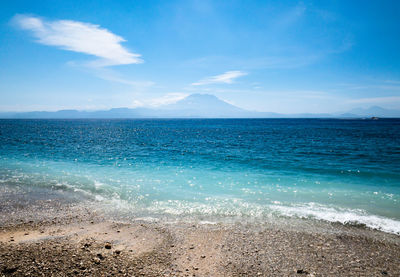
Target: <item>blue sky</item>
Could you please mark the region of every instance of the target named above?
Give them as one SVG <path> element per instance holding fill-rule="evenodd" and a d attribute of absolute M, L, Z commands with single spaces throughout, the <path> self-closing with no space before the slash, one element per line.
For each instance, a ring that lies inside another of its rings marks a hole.
<path fill-rule="evenodd" d="M 118 107 L 158 106 L 176 101 L 192 93 L 209 93 L 245 109 L 286 113 L 347 111 L 352 108 L 377 105 L 400 110 L 400 1 L 206 1 L 33 1 L 3 0 L 0 5 L 0 111 L 55 110 L 72 108 L 90 110 Z"/>

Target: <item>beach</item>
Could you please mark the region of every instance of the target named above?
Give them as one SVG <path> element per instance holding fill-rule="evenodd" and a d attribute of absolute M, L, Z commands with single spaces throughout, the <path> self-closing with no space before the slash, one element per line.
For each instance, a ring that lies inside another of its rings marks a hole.
<path fill-rule="evenodd" d="M 39 276 L 171 276 L 235 277 L 282 276 L 310 277 L 385 276 L 400 277 L 400 1 L 218 1 L 214 0 L 160 1 L 39 1 L 16 0 L 1 2 L 0 17 L 0 235 L 0 277 Z"/>
<path fill-rule="evenodd" d="M 15 193 L 7 195 L 7 202 L 2 201 L 0 219 L 0 276 L 400 276 L 400 236 L 358 226 L 351 226 L 306 220 L 294 221 L 288 225 L 276 224 L 247 224 L 167 222 L 151 222 L 143 220 L 126 221 L 116 220 L 102 213 L 88 202 L 72 200 L 57 192 L 47 194 L 46 200 L 37 196 L 29 198 L 29 193 L 24 195 L 23 200 Z"/>
<path fill-rule="evenodd" d="M 211 119 L 161 120 L 3 120 L 1 125 L 0 148 L 0 276 L 385 276 L 400 276 L 400 175 L 398 171 L 399 120 L 391 119 L 376 121 L 353 120 L 293 119 Z"/>

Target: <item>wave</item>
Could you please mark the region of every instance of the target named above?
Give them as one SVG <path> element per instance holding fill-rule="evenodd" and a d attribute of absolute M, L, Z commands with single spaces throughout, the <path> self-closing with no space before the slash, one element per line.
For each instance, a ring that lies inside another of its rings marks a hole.
<path fill-rule="evenodd" d="M 312 220 L 321 220 L 326 222 L 339 223 L 346 225 L 363 226 L 389 233 L 400 235 L 400 221 L 378 215 L 368 214 L 365 210 L 344 208 L 328 206 L 316 203 L 290 204 L 285 205 L 280 202 L 276 201 L 269 205 L 264 205 L 247 202 L 241 199 L 221 199 L 215 198 L 206 203 L 202 202 L 195 202 L 179 200 L 159 201 L 154 201 L 149 205 L 139 207 L 137 206 L 131 206 L 135 211 L 155 218 L 164 216 L 185 219 L 189 218 L 195 220 L 210 222 L 222 222 L 226 221 L 233 222 L 242 222 L 242 221 L 258 223 L 267 222 L 271 222 L 278 217 L 302 218 Z M 119 204 L 119 208 L 126 205 Z"/>
<path fill-rule="evenodd" d="M 31 188 L 38 187 L 72 192 L 106 205 L 111 204 L 117 213 L 129 212 L 133 217 L 140 216 L 169 216 L 177 218 L 190 217 L 194 219 L 209 221 L 221 221 L 225 220 L 236 221 L 246 220 L 262 222 L 272 218 L 281 217 L 306 218 L 346 224 L 364 225 L 370 228 L 400 235 L 400 221 L 395 219 L 374 214 L 378 209 L 367 211 L 359 209 L 342 208 L 338 206 L 328 205 L 322 198 L 318 198 L 325 204 L 311 202 L 296 204 L 292 202 L 298 201 L 297 194 L 288 194 L 278 186 L 274 195 L 274 186 L 265 186 L 264 195 L 258 194 L 250 188 L 245 186 L 236 191 L 231 191 L 222 185 L 216 188 L 221 197 L 212 196 L 214 187 L 210 187 L 210 190 L 194 188 L 190 185 L 187 190 L 173 184 L 167 190 L 155 181 L 165 179 L 166 174 L 149 178 L 148 182 L 143 182 L 144 177 L 149 176 L 147 171 L 143 172 L 118 169 L 118 171 L 102 167 L 101 168 L 63 163 L 52 162 L 40 163 L 32 161 L 13 161 L 8 160 L 0 164 L 0 185 L 24 185 Z M 389 208 L 394 210 L 393 214 L 398 218 L 398 193 L 385 193 L 383 197 L 376 191 L 367 191 L 370 195 L 363 195 L 369 199 L 383 199 Z M 287 196 L 285 203 L 271 200 L 283 199 L 276 196 Z M 307 201 L 304 195 L 309 194 L 307 189 L 301 196 L 302 201 Z M 341 197 L 337 196 L 337 200 L 348 196 L 344 193 Z M 259 186 L 256 191 L 264 189 L 264 188 Z M 187 172 L 188 177 L 194 172 Z M 349 190 L 350 194 L 359 195 Z M 232 197 L 234 193 L 237 198 Z"/>
<path fill-rule="evenodd" d="M 284 216 L 293 217 L 313 219 L 322 220 L 330 222 L 337 222 L 342 224 L 359 225 L 364 225 L 370 228 L 375 229 L 394 234 L 400 234 L 400 221 L 375 215 L 367 214 L 364 210 L 358 209 L 349 209 L 334 207 L 330 207 L 315 203 L 308 203 L 304 204 L 299 204 L 290 206 L 278 205 L 270 205 L 269 208 L 274 211 L 275 211 Z"/>

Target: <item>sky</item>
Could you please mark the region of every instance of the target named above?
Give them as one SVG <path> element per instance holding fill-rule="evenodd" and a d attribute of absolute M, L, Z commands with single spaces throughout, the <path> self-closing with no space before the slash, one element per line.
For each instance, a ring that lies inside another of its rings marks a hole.
<path fill-rule="evenodd" d="M 249 110 L 286 113 L 298 113 L 345 112 L 353 108 L 379 106 L 390 109 L 400 109 L 400 1 L 258 1 L 254 0 L 230 1 L 187 0 L 179 1 L 109 1 L 1 0 L 0 8 L 0 111 L 20 111 L 73 109 L 86 110 L 99 110 L 117 107 L 156 107 L 175 102 L 193 93 L 212 94 L 230 103 Z"/>

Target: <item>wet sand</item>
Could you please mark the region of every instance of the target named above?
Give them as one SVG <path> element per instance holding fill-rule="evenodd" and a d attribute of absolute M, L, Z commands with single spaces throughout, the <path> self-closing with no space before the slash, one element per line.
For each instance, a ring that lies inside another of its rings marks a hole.
<path fill-rule="evenodd" d="M 296 225 L 246 224 L 209 224 L 146 222 L 140 220 L 128 222 L 110 218 L 86 203 L 65 200 L 64 196 L 47 200 L 37 197 L 33 200 L 29 198 L 18 198 L 18 204 L 4 196 L 0 205 L 0 276 L 400 276 L 400 237 L 378 231 L 358 227 L 324 223 L 317 223 L 311 228 L 308 220 L 299 220 Z"/>

